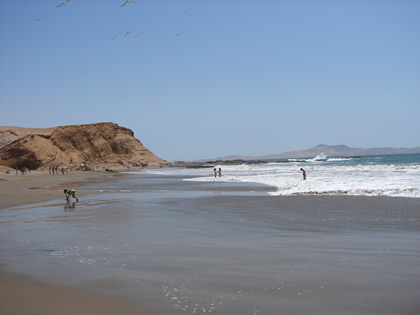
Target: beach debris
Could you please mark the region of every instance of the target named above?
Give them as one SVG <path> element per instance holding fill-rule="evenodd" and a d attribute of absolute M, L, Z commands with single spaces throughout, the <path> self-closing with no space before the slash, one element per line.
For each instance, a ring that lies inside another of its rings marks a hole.
<path fill-rule="evenodd" d="M 120 6 L 123 7 L 127 4 L 130 3 L 136 4 L 135 3 L 135 2 L 131 0 L 127 0 Z"/>
<path fill-rule="evenodd" d="M 184 13 L 184 14 L 188 14 L 190 12 L 191 8 L 189 8 L 185 10 Z"/>
<path fill-rule="evenodd" d="M 41 21 L 45 20 L 47 18 L 43 17 L 39 17 L 41 18 L 37 18 L 36 20 Z"/>
<path fill-rule="evenodd" d="M 176 35 L 176 37 L 180 36 L 184 33 L 182 32 L 178 32 Z"/>
<path fill-rule="evenodd" d="M 57 7 L 60 7 L 67 4 L 70 0 L 65 0 L 65 1 L 58 5 Z"/>

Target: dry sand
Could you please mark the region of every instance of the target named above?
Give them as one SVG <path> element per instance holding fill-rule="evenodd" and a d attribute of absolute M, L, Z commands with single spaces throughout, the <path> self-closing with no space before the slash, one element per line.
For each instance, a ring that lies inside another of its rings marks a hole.
<path fill-rule="evenodd" d="M 95 294 L 64 286 L 55 286 L 35 281 L 26 277 L 7 273 L 0 269 L 0 314 L 40 314 L 44 315 L 51 314 L 105 314 L 155 314 L 129 302 L 123 299 Z M 65 175 L 51 175 L 47 172 L 34 171 L 26 175 L 6 174 L 0 174 L 0 209 L 23 204 L 40 202 L 64 196 L 62 189 L 70 187 L 76 187 L 89 182 L 108 180 L 115 176 L 122 176 L 117 173 L 111 172 L 75 171 Z"/>

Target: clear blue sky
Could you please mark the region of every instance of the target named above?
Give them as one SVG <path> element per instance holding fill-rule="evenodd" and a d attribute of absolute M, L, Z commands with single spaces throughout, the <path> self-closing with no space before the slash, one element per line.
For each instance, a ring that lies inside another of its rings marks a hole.
<path fill-rule="evenodd" d="M 57 7 L 63 0 L 0 0 L 0 126 L 47 127 L 111 121 L 133 130 L 137 138 L 156 155 L 169 161 L 219 157 L 232 154 L 257 156 L 309 148 L 319 144 L 343 144 L 354 147 L 420 147 L 420 1 L 408 0 L 301 1 L 229 0 L 138 0 L 121 7 L 125 0 L 71 0 L 65 5 Z"/>

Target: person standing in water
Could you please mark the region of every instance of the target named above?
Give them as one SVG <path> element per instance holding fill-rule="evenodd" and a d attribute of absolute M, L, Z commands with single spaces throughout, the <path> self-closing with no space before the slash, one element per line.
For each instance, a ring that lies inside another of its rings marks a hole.
<path fill-rule="evenodd" d="M 302 171 L 303 179 L 304 180 L 306 180 L 306 173 L 304 169 L 302 168 L 300 168 L 300 171 Z"/>
<path fill-rule="evenodd" d="M 220 178 L 222 176 L 221 173 L 221 171 L 222 173 L 221 168 L 219 168 L 218 173 Z"/>
<path fill-rule="evenodd" d="M 66 200 L 69 201 L 70 201 L 70 196 L 71 196 L 76 199 L 77 203 L 79 201 L 77 197 L 75 196 L 76 192 L 76 190 L 74 189 L 69 190 L 65 189 L 64 188 L 64 192 L 66 196 Z"/>

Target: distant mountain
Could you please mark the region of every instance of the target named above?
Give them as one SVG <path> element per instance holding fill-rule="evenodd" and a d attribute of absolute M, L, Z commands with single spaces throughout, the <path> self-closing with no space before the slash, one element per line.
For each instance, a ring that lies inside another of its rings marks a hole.
<path fill-rule="evenodd" d="M 353 156 L 372 155 L 399 154 L 420 153 L 420 147 L 412 148 L 394 148 L 390 147 L 378 148 L 352 148 L 345 145 L 329 145 L 321 144 L 309 149 L 298 151 L 294 151 L 282 153 L 263 156 L 257 156 L 253 157 L 247 156 L 236 156 L 232 155 L 219 158 L 217 160 L 228 160 L 241 159 L 245 160 L 260 159 L 276 159 L 299 158 L 315 157 L 321 153 L 323 153 L 327 156 L 332 157 L 340 157 Z"/>

